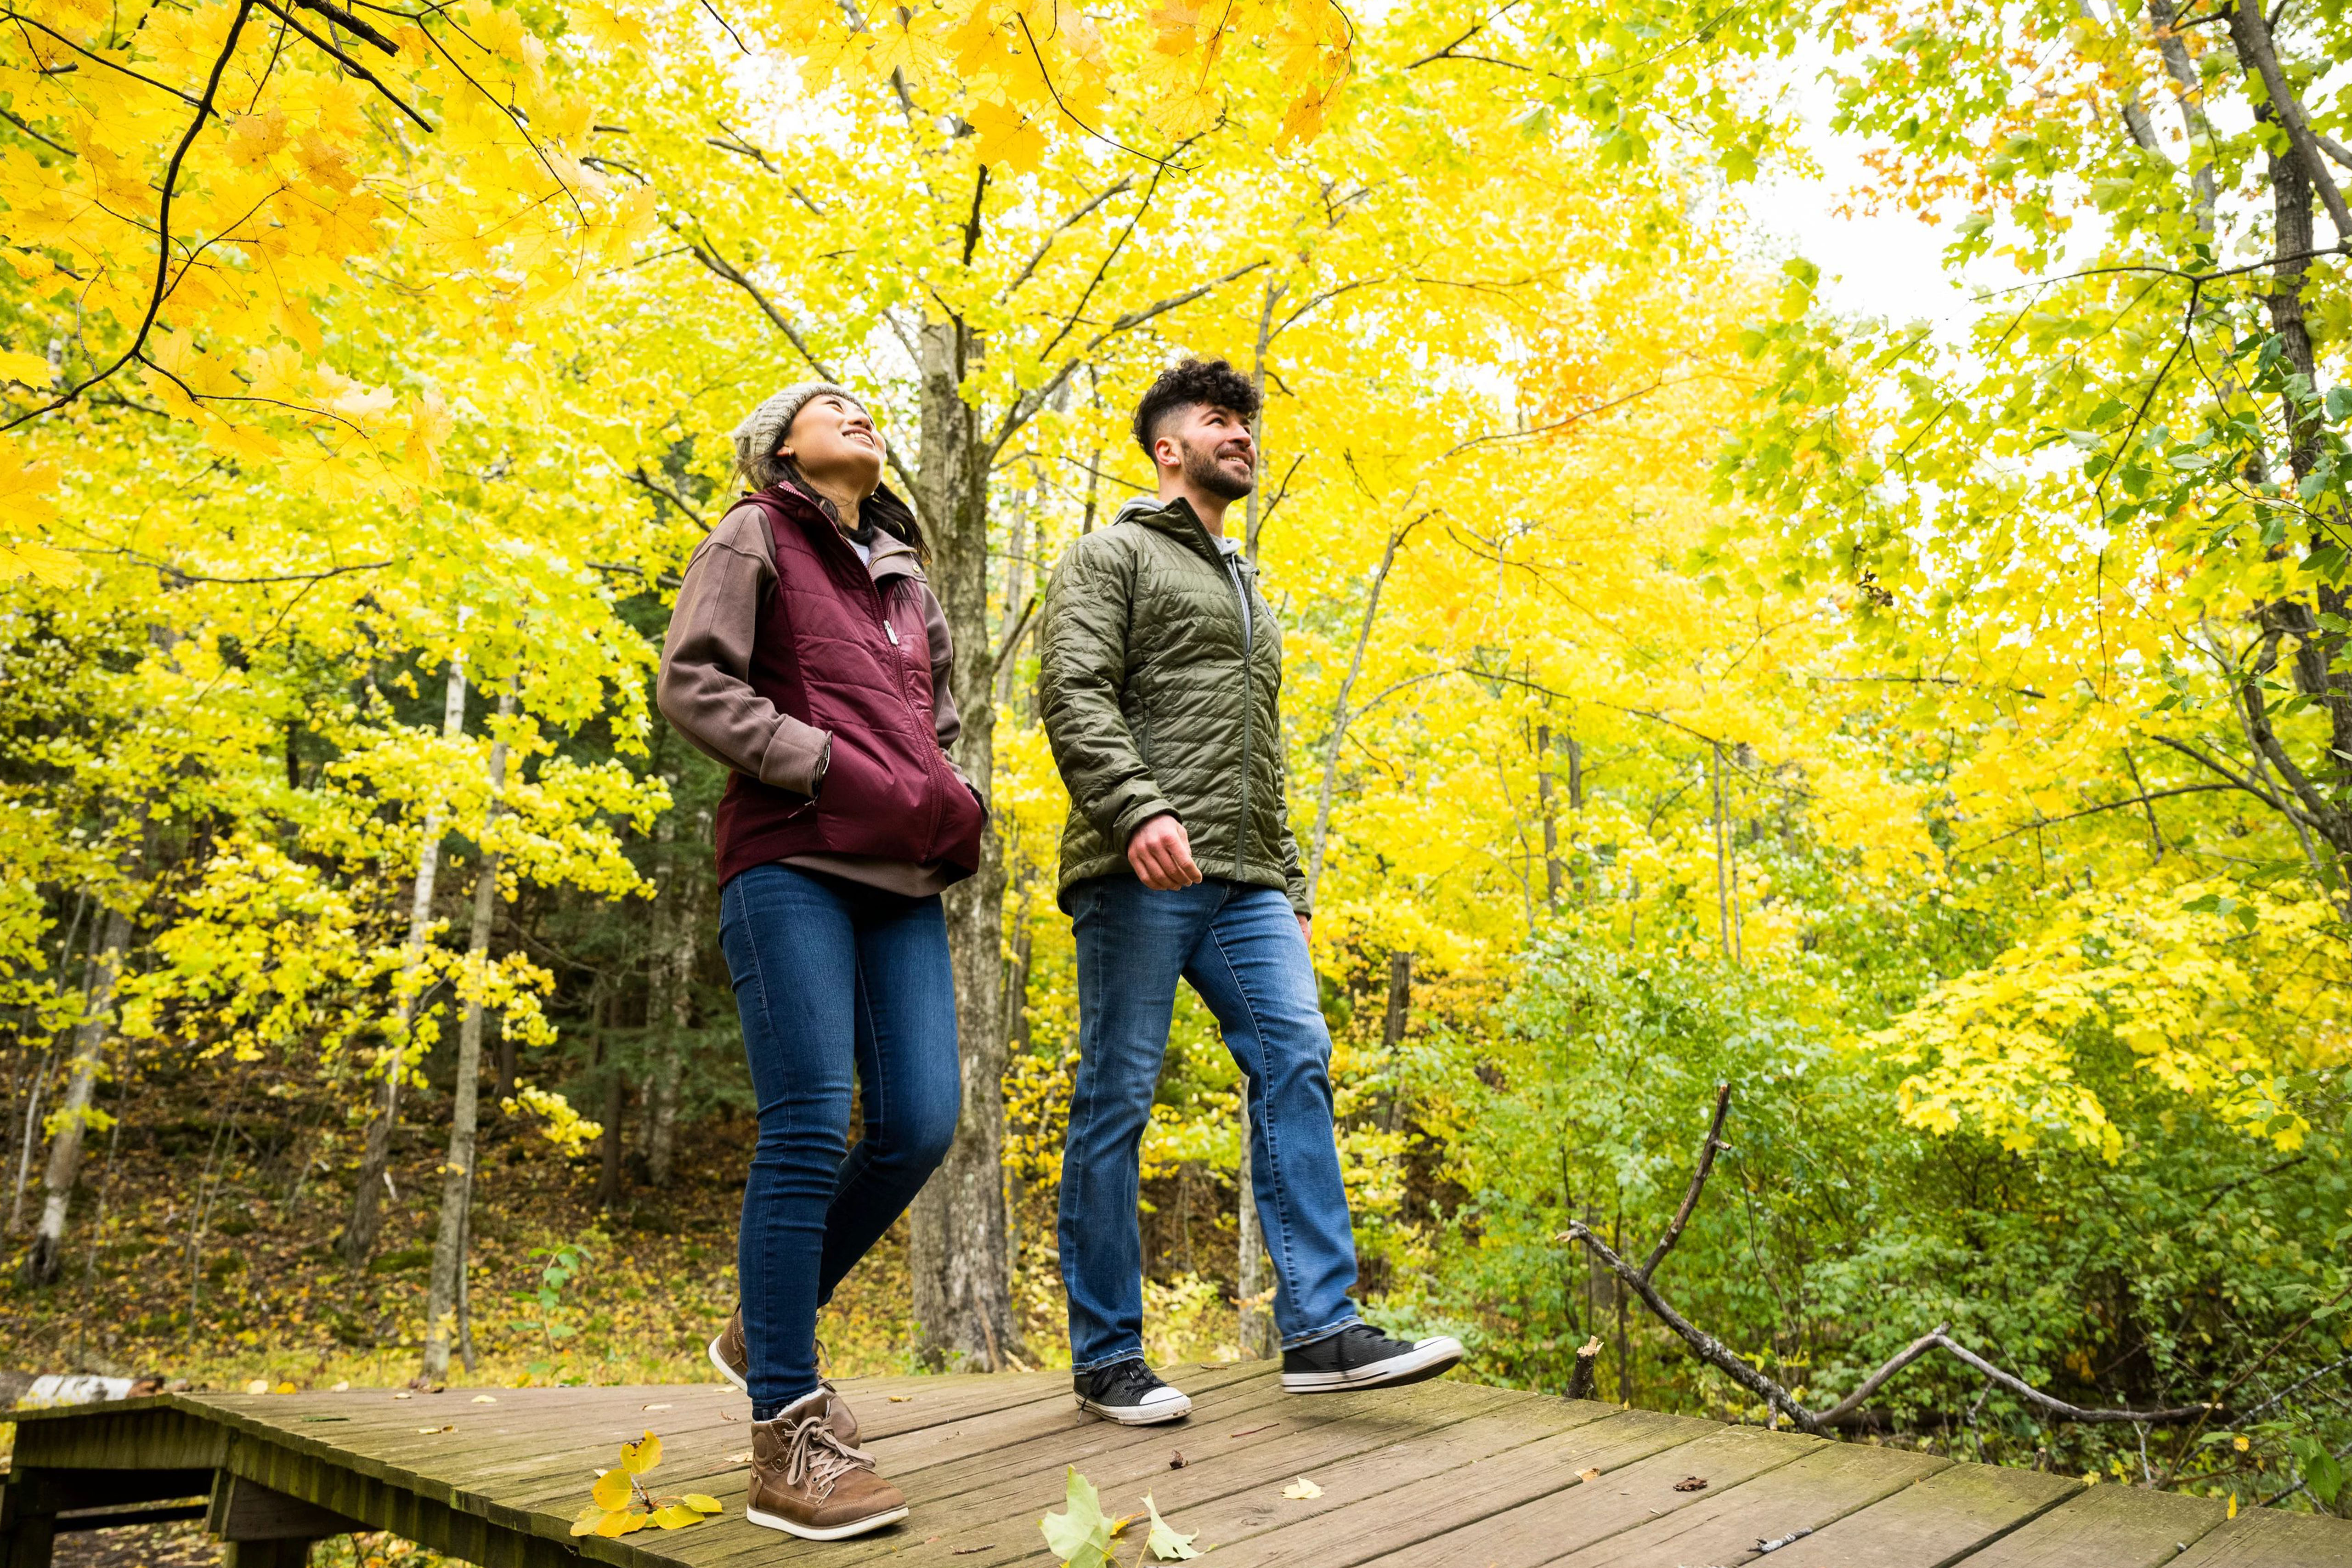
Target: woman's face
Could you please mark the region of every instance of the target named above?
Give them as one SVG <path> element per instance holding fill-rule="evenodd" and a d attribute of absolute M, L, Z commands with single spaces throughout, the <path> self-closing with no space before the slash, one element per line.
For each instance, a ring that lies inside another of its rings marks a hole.
<path fill-rule="evenodd" d="M 878 486 L 884 459 L 885 443 L 868 416 L 857 405 L 835 395 L 828 394 L 813 398 L 798 411 L 779 448 L 812 481 L 847 489 L 862 499 Z"/>

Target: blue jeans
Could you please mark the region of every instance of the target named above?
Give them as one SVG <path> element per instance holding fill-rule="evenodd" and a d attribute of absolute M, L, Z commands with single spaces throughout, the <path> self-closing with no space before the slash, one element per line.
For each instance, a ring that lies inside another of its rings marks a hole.
<path fill-rule="evenodd" d="M 1322 1338 L 1359 1319 L 1349 1293 L 1356 1282 L 1356 1254 L 1338 1153 L 1328 1068 L 1330 1047 L 1307 945 L 1283 892 L 1213 879 L 1176 891 L 1151 890 L 1131 875 L 1114 875 L 1077 884 L 1065 901 L 1075 919 L 1081 1058 L 1072 1100 L 1060 1196 L 1058 1244 L 1067 1295 L 1073 1371 L 1084 1372 L 1141 1354 L 1142 1254 L 1138 1215 L 1140 1144 L 1156 1093 L 1180 976 L 1192 985 L 1220 1024 L 1227 1047 L 1247 1079 L 1255 1203 L 1277 1281 L 1274 1315 L 1285 1349 Z"/>
<path fill-rule="evenodd" d="M 733 983 L 758 1109 L 758 1139 L 744 1194 L 739 1242 L 739 1277 L 754 1419 L 767 1419 L 819 1386 L 814 1351 L 815 1317 L 840 1280 L 905 1209 L 949 1150 L 961 1104 L 956 1019 L 944 916 L 938 896 L 912 899 L 769 863 L 733 877 L 721 893 L 721 939 Z M 846 1147 L 854 1075 L 863 1089 L 863 1135 L 854 1150 Z"/>

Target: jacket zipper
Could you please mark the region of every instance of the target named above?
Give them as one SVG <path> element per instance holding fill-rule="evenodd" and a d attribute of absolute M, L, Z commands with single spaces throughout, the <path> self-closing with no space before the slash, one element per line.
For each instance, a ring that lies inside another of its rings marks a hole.
<path fill-rule="evenodd" d="M 1236 592 L 1244 632 L 1244 656 L 1241 666 L 1243 692 L 1240 801 L 1234 852 L 1234 874 L 1236 881 L 1245 879 L 1244 856 L 1249 836 L 1250 805 L 1250 767 L 1254 693 L 1252 688 L 1252 668 L 1254 660 L 1254 618 L 1247 602 L 1247 590 L 1237 557 L 1227 556 L 1224 563 Z"/>

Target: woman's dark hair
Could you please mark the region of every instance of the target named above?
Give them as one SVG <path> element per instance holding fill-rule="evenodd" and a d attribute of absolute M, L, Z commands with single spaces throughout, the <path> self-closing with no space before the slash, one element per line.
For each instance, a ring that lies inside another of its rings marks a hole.
<path fill-rule="evenodd" d="M 912 547 L 920 563 L 927 567 L 930 564 L 931 555 L 927 540 L 912 510 L 884 485 L 878 489 L 861 504 L 860 517 L 870 519 L 878 526 Z"/>
<path fill-rule="evenodd" d="M 1256 416 L 1262 400 L 1251 382 L 1222 359 L 1210 362 L 1189 359 L 1164 369 L 1146 391 L 1135 408 L 1132 430 L 1139 447 L 1150 457 L 1153 441 L 1169 417 L 1189 408 L 1204 405 L 1229 409 L 1248 420 Z"/>

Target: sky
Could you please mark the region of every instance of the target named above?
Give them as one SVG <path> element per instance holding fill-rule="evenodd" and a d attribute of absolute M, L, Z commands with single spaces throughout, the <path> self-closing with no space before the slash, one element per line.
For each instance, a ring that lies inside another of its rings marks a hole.
<path fill-rule="evenodd" d="M 1925 316 L 1940 321 L 1963 309 L 1968 296 L 1943 270 L 1940 252 L 1950 237 L 1909 213 L 1845 214 L 1839 210 L 1865 177 L 1858 140 L 1822 130 L 1812 139 L 1820 177 L 1767 179 L 1744 197 L 1753 243 L 1760 251 L 1801 254 L 1822 268 L 1822 294 L 1833 309 L 1906 320 Z"/>

